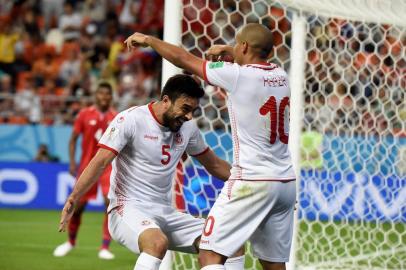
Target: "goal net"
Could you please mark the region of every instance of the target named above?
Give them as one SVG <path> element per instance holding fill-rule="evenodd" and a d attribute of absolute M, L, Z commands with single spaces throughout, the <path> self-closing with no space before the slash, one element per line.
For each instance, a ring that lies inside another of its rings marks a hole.
<path fill-rule="evenodd" d="M 297 219 L 291 267 L 297 269 L 406 269 L 406 96 L 406 59 L 405 55 L 406 37 L 406 4 L 403 0 L 323 1 L 319 0 L 283 1 L 227 1 L 184 0 L 181 5 L 181 28 L 179 32 L 181 45 L 201 58 L 212 44 L 232 44 L 237 29 L 248 22 L 258 22 L 270 27 L 274 35 L 274 54 L 271 61 L 283 67 L 291 74 L 292 97 L 291 114 L 296 107 L 296 121 L 291 123 L 291 131 L 296 130 L 300 147 L 292 148 L 293 154 L 301 158 L 296 168 L 299 173 Z M 195 159 L 189 158 L 178 169 L 175 200 L 176 207 L 197 216 L 205 217 L 222 187 L 222 182 L 208 175 Z M 232 162 L 231 130 L 225 101 L 226 96 L 221 89 L 206 85 L 206 95 L 201 102 L 201 111 L 197 113 L 196 118 L 208 144 L 222 158 Z M 195 256 L 175 253 L 174 269 L 199 269 Z M 246 269 L 261 269 L 258 262 L 250 255 L 250 248 L 247 244 Z"/>

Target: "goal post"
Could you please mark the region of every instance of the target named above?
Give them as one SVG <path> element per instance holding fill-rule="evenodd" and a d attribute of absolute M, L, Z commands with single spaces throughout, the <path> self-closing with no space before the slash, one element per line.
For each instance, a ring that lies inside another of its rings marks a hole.
<path fill-rule="evenodd" d="M 179 45 L 201 58 L 212 44 L 231 44 L 238 28 L 249 22 L 257 22 L 269 26 L 274 34 L 274 54 L 271 60 L 289 72 L 291 91 L 290 118 L 290 148 L 298 178 L 298 206 L 290 269 L 405 269 L 406 265 L 406 80 L 405 72 L 406 64 L 406 2 L 402 0 L 278 0 L 240 0 L 170 0 L 165 3 L 164 40 Z M 188 158 L 179 169 L 175 189 L 176 205 L 182 210 L 197 216 L 205 217 L 222 187 L 222 182 L 208 175 L 196 160 Z M 205 84 L 206 95 L 201 101 L 201 109 L 196 118 L 204 137 L 215 153 L 225 160 L 232 161 L 231 132 L 225 101 L 226 97 L 222 90 Z M 195 256 L 177 253 L 172 255 L 174 265 L 173 269 L 199 269 Z M 180 71 L 164 61 L 162 82 Z M 245 269 L 261 269 L 257 261 L 252 257 L 248 245 Z"/>
<path fill-rule="evenodd" d="M 164 35 L 163 37 L 164 41 L 168 42 L 175 45 L 181 45 L 182 27 L 182 0 L 171 0 L 165 2 L 164 9 Z M 163 59 L 162 64 L 162 75 L 161 84 L 164 85 L 168 79 L 170 77 L 180 72 L 180 69 L 167 61 L 167 60 Z"/>

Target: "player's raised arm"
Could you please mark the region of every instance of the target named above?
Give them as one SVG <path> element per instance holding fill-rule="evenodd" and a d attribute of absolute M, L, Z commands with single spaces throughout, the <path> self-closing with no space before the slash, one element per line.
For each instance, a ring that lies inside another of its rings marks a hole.
<path fill-rule="evenodd" d="M 145 47 L 150 46 L 155 50 L 164 58 L 175 65 L 192 73 L 204 79 L 203 68 L 204 60 L 195 56 L 184 49 L 161 40 L 157 38 L 139 33 L 135 33 L 128 38 L 124 41 L 129 49 L 137 46 L 141 46 Z"/>
<path fill-rule="evenodd" d="M 59 231 L 65 231 L 67 225 L 69 221 L 73 214 L 75 207 L 79 200 L 90 188 L 98 179 L 101 175 L 105 169 L 112 161 L 116 156 L 114 152 L 104 149 L 99 149 L 98 151 L 81 175 L 73 190 L 71 194 L 68 198 L 66 202 L 62 211 L 61 216 L 59 227 Z"/>
<path fill-rule="evenodd" d="M 195 157 L 205 168 L 210 174 L 220 179 L 221 180 L 226 181 L 229 179 L 230 175 L 230 171 L 231 167 L 229 163 L 219 158 L 212 150 L 208 149 L 208 150 L 203 153 L 203 154 L 196 156 Z"/>
<path fill-rule="evenodd" d="M 207 55 L 211 61 L 224 61 L 222 60 L 228 61 L 228 60 L 232 61 L 234 60 L 234 56 L 233 47 L 228 45 L 213 45 L 208 49 L 207 54 Z M 225 57 L 230 57 L 230 59 L 225 59 Z"/>
<path fill-rule="evenodd" d="M 238 76 L 239 75 L 238 64 L 234 64 L 221 62 L 213 63 L 197 57 L 182 48 L 168 43 L 157 38 L 139 33 L 133 33 L 125 42 L 128 48 L 130 49 L 137 46 L 151 46 L 159 54 L 164 58 L 173 64 L 198 76 L 213 85 L 218 86 L 228 91 L 233 91 L 236 85 Z M 235 58 L 234 48 L 226 45 L 215 45 L 208 52 L 212 57 L 219 56 L 223 56 L 227 55 Z M 247 44 L 244 45 L 239 47 L 242 52 L 247 51 Z"/>

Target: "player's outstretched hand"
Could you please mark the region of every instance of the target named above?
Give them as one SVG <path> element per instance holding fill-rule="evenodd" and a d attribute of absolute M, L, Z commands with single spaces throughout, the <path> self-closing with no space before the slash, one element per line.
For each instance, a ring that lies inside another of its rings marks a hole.
<path fill-rule="evenodd" d="M 146 42 L 146 40 L 148 36 L 141 33 L 136 32 L 125 40 L 124 42 L 129 50 L 133 48 L 138 46 L 147 47 L 148 45 Z"/>
<path fill-rule="evenodd" d="M 63 232 L 66 231 L 66 227 L 73 214 L 75 206 L 75 200 L 70 196 L 69 196 L 65 204 L 61 214 L 61 217 L 59 225 L 59 232 Z"/>
<path fill-rule="evenodd" d="M 222 61 L 225 56 L 232 57 L 232 47 L 231 47 L 227 45 L 213 45 L 208 49 L 207 54 L 208 56 L 211 61 Z"/>

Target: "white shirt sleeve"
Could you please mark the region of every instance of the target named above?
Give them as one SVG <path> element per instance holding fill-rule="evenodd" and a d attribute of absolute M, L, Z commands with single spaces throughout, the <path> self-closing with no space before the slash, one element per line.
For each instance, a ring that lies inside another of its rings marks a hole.
<path fill-rule="evenodd" d="M 116 116 L 104 133 L 99 142 L 99 147 L 107 149 L 111 151 L 117 155 L 124 147 L 129 141 L 132 141 L 133 135 L 135 132 L 135 121 L 128 115 L 127 111 L 123 111 Z"/>
<path fill-rule="evenodd" d="M 213 85 L 218 86 L 224 89 L 228 92 L 233 92 L 236 87 L 237 82 L 240 70 L 239 65 L 235 63 L 223 62 L 213 62 L 205 61 L 203 65 L 203 73 L 205 81 Z"/>
<path fill-rule="evenodd" d="M 194 130 L 186 148 L 186 152 L 190 155 L 193 156 L 197 156 L 202 154 L 206 152 L 209 148 L 206 144 L 196 124 L 193 124 L 193 128 Z"/>

